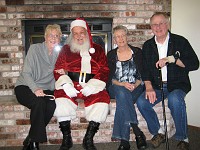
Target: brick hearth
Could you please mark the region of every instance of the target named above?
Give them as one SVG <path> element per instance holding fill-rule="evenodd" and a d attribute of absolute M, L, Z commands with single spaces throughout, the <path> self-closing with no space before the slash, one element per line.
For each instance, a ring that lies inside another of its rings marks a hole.
<path fill-rule="evenodd" d="M 16 102 L 0 102 L 0 147 L 13 146 L 17 146 L 22 145 L 23 140 L 27 135 L 30 125 L 29 118 L 30 114 L 30 110 Z M 111 100 L 110 109 L 109 114 L 105 123 L 101 124 L 99 132 L 95 135 L 94 142 L 97 143 L 101 143 L 112 142 L 111 137 L 113 125 L 114 116 L 116 105 L 115 100 Z M 77 112 L 77 116 L 78 118 L 72 121 L 72 135 L 74 144 L 81 143 L 87 127 L 88 123 L 84 117 L 84 107 L 83 103 L 80 103 Z M 53 117 L 49 125 L 47 126 L 48 142 L 43 144 L 51 145 L 49 144 L 60 144 L 61 142 L 62 136 L 56 119 Z M 168 127 L 168 133 L 170 138 L 174 134 L 175 130 L 173 120 L 169 112 L 169 108 L 166 108 L 166 112 Z M 139 122 L 139 126 L 145 134 L 148 140 L 151 138 L 151 134 L 148 131 L 145 121 L 137 109 L 137 113 Z M 163 125 L 162 116 L 162 108 L 161 104 L 155 105 L 155 109 L 158 113 L 159 118 Z M 134 134 L 132 132 L 130 141 L 135 140 Z"/>

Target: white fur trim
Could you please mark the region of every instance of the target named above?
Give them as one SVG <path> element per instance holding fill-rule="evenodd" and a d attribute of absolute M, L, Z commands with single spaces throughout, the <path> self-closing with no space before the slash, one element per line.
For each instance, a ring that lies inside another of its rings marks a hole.
<path fill-rule="evenodd" d="M 91 73 L 91 64 L 90 60 L 91 62 L 91 57 L 88 51 L 89 50 L 81 50 L 80 53 L 81 58 L 82 56 L 81 63 L 81 70 L 82 72 Z"/>
<path fill-rule="evenodd" d="M 87 30 L 86 22 L 82 20 L 75 20 L 71 22 L 71 24 L 70 31 L 71 31 L 73 27 L 78 26 L 85 28 Z"/>
<path fill-rule="evenodd" d="M 72 119 L 69 117 L 57 117 L 58 122 L 67 121 Z"/>
<path fill-rule="evenodd" d="M 86 119 L 89 121 L 93 121 L 102 123 L 103 122 L 106 120 L 109 110 L 109 104 L 105 103 L 97 103 L 93 104 L 87 107 L 85 107 L 85 111 Z"/>
<path fill-rule="evenodd" d="M 88 86 L 95 89 L 93 93 L 91 94 L 94 94 L 99 93 L 99 92 L 104 90 L 106 85 L 106 83 L 98 79 L 91 79 L 82 87 L 87 86 Z"/>
<path fill-rule="evenodd" d="M 54 116 L 59 117 L 70 117 L 71 119 L 75 119 L 76 117 L 76 113 L 77 105 L 75 104 L 70 100 L 66 98 L 56 98 L 55 100 L 56 106 L 55 113 L 54 111 Z"/>
<path fill-rule="evenodd" d="M 62 77 L 61 75 L 55 83 L 55 88 L 56 90 L 63 89 L 62 85 L 66 83 L 69 83 L 73 85 L 73 83 L 69 76 L 67 75 L 62 75 Z"/>

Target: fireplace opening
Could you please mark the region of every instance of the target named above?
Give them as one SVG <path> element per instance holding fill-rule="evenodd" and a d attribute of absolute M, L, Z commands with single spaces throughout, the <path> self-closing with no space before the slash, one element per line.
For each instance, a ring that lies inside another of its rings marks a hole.
<path fill-rule="evenodd" d="M 61 46 L 63 46 L 70 32 L 70 23 L 75 19 L 42 19 L 38 20 L 22 20 L 22 26 L 24 30 L 24 39 L 23 43 L 25 48 L 25 53 L 26 55 L 31 44 L 40 43 L 44 41 L 44 33 L 45 29 L 48 24 L 59 24 L 61 28 L 63 34 L 61 40 Z M 106 55 L 108 51 L 112 49 L 112 19 L 110 18 L 85 18 L 86 22 L 87 21 L 91 31 L 93 42 L 94 42 L 101 45 L 104 48 Z"/>

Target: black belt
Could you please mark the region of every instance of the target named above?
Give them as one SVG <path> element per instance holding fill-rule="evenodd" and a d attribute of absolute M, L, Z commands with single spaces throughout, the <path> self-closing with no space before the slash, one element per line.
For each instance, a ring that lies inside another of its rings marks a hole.
<path fill-rule="evenodd" d="M 71 79 L 73 81 L 80 82 L 78 83 L 82 82 L 86 83 L 87 82 L 96 75 L 92 74 L 91 74 L 80 72 L 68 72 L 68 75 Z"/>
<path fill-rule="evenodd" d="M 163 84 L 167 84 L 167 81 L 162 81 Z"/>

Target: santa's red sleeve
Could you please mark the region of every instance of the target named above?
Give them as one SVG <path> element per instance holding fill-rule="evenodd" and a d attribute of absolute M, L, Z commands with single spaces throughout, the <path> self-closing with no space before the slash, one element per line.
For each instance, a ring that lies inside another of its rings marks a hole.
<path fill-rule="evenodd" d="M 73 86 L 73 82 L 72 81 L 67 74 L 63 75 L 60 74 L 55 71 L 55 70 L 64 69 L 65 71 L 67 70 L 66 66 L 66 62 L 67 56 L 66 50 L 70 48 L 68 47 L 70 46 L 67 45 L 63 46 L 63 47 L 60 53 L 59 54 L 58 58 L 55 65 L 54 72 L 54 76 L 56 81 L 55 86 L 56 90 L 63 89 L 62 85 L 68 83 L 72 84 Z"/>

